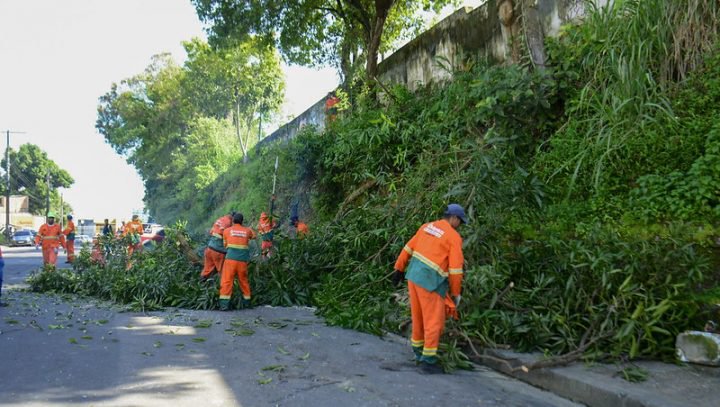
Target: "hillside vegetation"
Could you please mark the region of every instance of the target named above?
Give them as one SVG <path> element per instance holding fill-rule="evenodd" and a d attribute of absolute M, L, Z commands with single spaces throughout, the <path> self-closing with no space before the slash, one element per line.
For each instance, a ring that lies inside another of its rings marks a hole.
<path fill-rule="evenodd" d="M 300 242 L 277 237 L 278 254 L 267 263 L 253 265 L 253 282 L 258 302 L 276 305 L 314 305 L 329 323 L 375 333 L 402 330 L 409 315 L 403 291 L 394 291 L 389 280 L 395 258 L 420 224 L 438 217 L 448 202 L 464 204 L 473 222 L 460 230 L 465 242 L 466 271 L 460 321 L 449 326 L 445 343 L 480 346 L 509 345 L 518 349 L 592 356 L 673 358 L 675 334 L 702 325 L 720 299 L 718 245 L 720 215 L 720 52 L 717 45 L 719 3 L 712 1 L 620 1 L 615 8 L 595 10 L 582 25 L 566 27 L 561 36 L 547 44 L 552 68 L 541 72 L 525 66 L 491 66 L 475 61 L 448 83 L 411 93 L 399 87 L 384 95 L 381 107 L 371 97 L 346 112 L 322 133 L 307 128 L 292 142 L 256 150 L 247 165 L 232 165 L 209 186 L 199 190 L 185 208 L 193 214 L 208 213 L 205 220 L 187 225 L 192 232 L 206 228 L 216 216 L 233 207 L 253 217 L 267 205 L 275 156 L 280 156 L 278 205 L 285 214 L 292 201 L 301 201 L 301 214 L 311 217 L 311 237 Z M 215 303 L 190 271 L 183 306 L 213 308 Z M 140 261 L 131 273 L 157 273 L 152 267 L 171 272 L 154 253 L 145 255 L 154 260 Z M 97 291 L 76 283 L 57 286 L 90 294 Z M 155 306 L 178 305 L 159 294 Z M 446 352 L 447 363 L 460 363 L 457 352 Z"/>

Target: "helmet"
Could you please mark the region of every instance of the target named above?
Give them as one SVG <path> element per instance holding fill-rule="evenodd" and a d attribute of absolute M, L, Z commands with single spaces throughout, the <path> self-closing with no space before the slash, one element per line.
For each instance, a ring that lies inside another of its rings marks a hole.
<path fill-rule="evenodd" d="M 70 220 L 74 219 L 73 218 L 73 216 L 69 214 L 68 216 L 67 214 L 67 219 Z"/>
<path fill-rule="evenodd" d="M 48 218 L 55 218 L 56 216 L 54 212 L 53 211 L 49 211 L 46 216 Z"/>

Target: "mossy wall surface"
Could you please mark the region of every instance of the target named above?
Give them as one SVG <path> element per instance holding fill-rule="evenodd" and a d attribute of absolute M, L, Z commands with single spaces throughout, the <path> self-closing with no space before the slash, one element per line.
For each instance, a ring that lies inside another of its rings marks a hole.
<path fill-rule="evenodd" d="M 560 31 L 562 25 L 581 18 L 587 12 L 584 0 L 490 0 L 474 9 L 467 7 L 458 10 L 387 57 L 379 65 L 379 80 L 386 84 L 400 84 L 412 90 L 430 83 L 450 79 L 452 71 L 447 69 L 447 63 L 454 69 L 466 62 L 469 57 L 482 57 L 499 64 L 519 62 L 522 58 L 529 58 L 536 66 L 543 66 L 545 62 L 544 40 L 546 36 L 556 36 Z M 303 126 L 312 125 L 322 128 L 325 124 L 324 97 L 297 117 L 284 125 L 264 139 L 260 144 L 265 144 L 292 139 Z M 604 4 L 607 0 L 597 0 L 597 4 Z"/>

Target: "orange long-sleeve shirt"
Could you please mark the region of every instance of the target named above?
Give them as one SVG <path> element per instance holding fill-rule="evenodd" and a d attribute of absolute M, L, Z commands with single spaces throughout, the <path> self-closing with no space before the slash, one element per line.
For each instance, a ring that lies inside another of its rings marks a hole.
<path fill-rule="evenodd" d="M 142 222 L 138 220 L 134 220 L 126 224 L 124 229 L 123 232 L 123 236 L 125 236 L 131 233 L 142 235 L 144 232 L 144 228 Z"/>
<path fill-rule="evenodd" d="M 52 225 L 48 225 L 47 223 L 41 226 L 35 238 L 35 244 L 42 244 L 43 248 L 48 248 L 65 247 L 65 237 L 61 230 L 61 226 L 56 223 Z"/>
<path fill-rule="evenodd" d="M 251 229 L 239 224 L 234 224 L 233 226 L 224 230 L 223 235 L 224 245 L 227 250 L 226 259 L 248 262 L 250 258 L 249 241 L 256 237 L 255 232 Z"/>
<path fill-rule="evenodd" d="M 300 221 L 299 220 L 296 227 L 297 237 L 299 238 L 303 238 L 307 236 L 309 232 L 309 227 L 304 223 Z"/>
<path fill-rule="evenodd" d="M 66 240 L 71 241 L 75 240 L 75 236 L 76 228 L 73 221 L 72 220 L 68 220 L 67 225 L 65 229 L 62 233 L 66 236 Z"/>
<path fill-rule="evenodd" d="M 462 238 L 459 234 L 445 219 L 423 224 L 410 241 L 405 245 L 396 262 L 395 269 L 402 272 L 407 271 L 407 279 L 430 291 L 436 292 L 444 297 L 449 290 L 450 294 L 454 296 L 460 295 L 462 282 L 464 258 L 462 251 Z"/>

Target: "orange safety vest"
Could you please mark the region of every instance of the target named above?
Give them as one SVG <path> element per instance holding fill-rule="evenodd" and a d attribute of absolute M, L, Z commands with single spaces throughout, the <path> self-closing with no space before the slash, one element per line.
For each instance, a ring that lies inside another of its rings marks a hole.
<path fill-rule="evenodd" d="M 249 240 L 256 238 L 254 231 L 239 224 L 235 224 L 223 232 L 224 245 L 227 249 L 226 259 L 248 262 L 250 259 Z"/>
<path fill-rule="evenodd" d="M 399 271 L 407 271 L 407 279 L 429 291 L 434 291 L 444 297 L 448 291 L 454 296 L 460 295 L 463 272 L 464 259 L 462 251 L 462 238 L 456 230 L 446 220 L 442 219 L 422 225 L 418 231 L 402 250 L 395 264 L 395 269 Z"/>
<path fill-rule="evenodd" d="M 232 226 L 232 217 L 228 214 L 217 219 L 214 223 L 209 234 L 215 237 L 222 239 L 224 230 Z"/>
<path fill-rule="evenodd" d="M 262 212 L 259 220 L 258 227 L 258 231 L 263 241 L 272 241 L 273 239 L 274 230 L 276 223 L 264 212 Z"/>
<path fill-rule="evenodd" d="M 209 232 L 211 236 L 207 246 L 214 250 L 219 252 L 224 253 L 225 251 L 223 243 L 223 234 L 224 230 L 232 226 L 232 218 L 229 214 L 217 219 Z"/>

